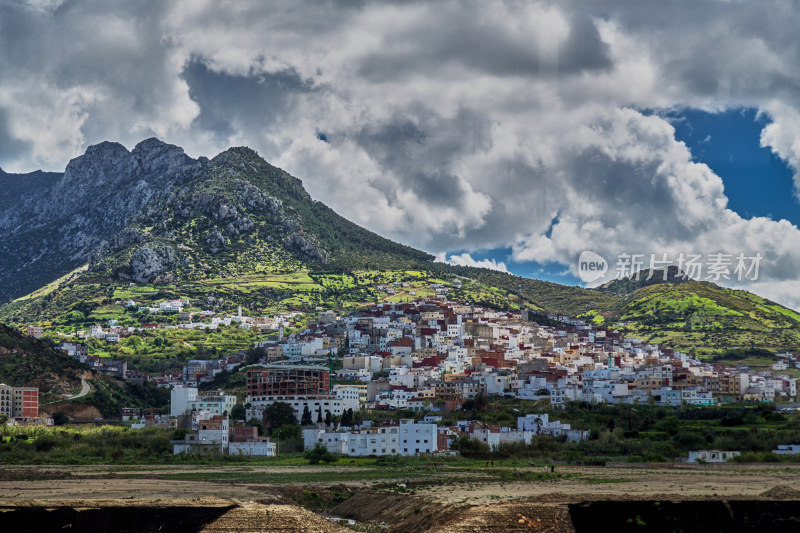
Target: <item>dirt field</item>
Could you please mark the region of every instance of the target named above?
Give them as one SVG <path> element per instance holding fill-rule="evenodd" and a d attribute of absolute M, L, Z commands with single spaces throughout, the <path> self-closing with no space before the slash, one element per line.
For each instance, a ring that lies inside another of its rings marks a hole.
<path fill-rule="evenodd" d="M 468 531 L 576 531 L 573 522 L 581 504 L 610 505 L 615 502 L 686 502 L 679 514 L 689 509 L 688 504 L 711 505 L 734 502 L 800 500 L 800 466 L 777 464 L 727 465 L 638 467 L 628 466 L 594 467 L 558 466 L 555 474 L 562 477 L 531 481 L 495 481 L 482 478 L 472 482 L 461 473 L 450 481 L 445 474 L 430 482 L 417 480 L 407 483 L 394 480 L 351 480 L 332 483 L 323 480 L 333 472 L 352 472 L 356 467 L 321 466 L 289 467 L 195 467 L 139 466 L 124 467 L 84 466 L 0 467 L 0 504 L 6 512 L 22 509 L 66 508 L 92 509 L 107 522 L 122 508 L 152 509 L 182 507 L 217 510 L 213 521 L 204 514 L 185 531 L 353 531 L 416 531 L 443 532 Z M 210 481 L 168 479 L 174 476 L 212 476 Z M 322 516 L 354 520 L 348 529 Z M 293 482 L 293 476 L 319 476 L 320 481 Z M 532 468 L 512 471 L 521 475 L 545 470 Z M 261 476 L 281 482 L 253 482 Z M 645 515 L 645 509 L 634 514 L 638 521 Z"/>

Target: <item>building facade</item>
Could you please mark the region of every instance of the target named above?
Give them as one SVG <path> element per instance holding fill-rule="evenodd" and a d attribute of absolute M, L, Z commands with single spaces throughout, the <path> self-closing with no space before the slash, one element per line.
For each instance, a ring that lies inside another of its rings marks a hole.
<path fill-rule="evenodd" d="M 32 387 L 15 387 L 4 384 L 0 384 L 0 414 L 4 414 L 10 418 L 35 418 L 39 416 L 39 393 L 38 388 Z"/>

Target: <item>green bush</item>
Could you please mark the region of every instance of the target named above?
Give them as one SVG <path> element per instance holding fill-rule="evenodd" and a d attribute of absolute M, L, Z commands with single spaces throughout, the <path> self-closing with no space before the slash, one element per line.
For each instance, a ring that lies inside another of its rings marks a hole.
<path fill-rule="evenodd" d="M 58 440 L 54 437 L 49 435 L 45 435 L 40 437 L 36 440 L 34 445 L 37 452 L 47 452 L 55 448 L 58 444 Z"/>
<path fill-rule="evenodd" d="M 325 446 L 318 442 L 313 449 L 305 452 L 304 454 L 304 458 L 308 459 L 310 464 L 318 464 L 321 462 L 330 463 L 338 461 L 337 457 L 330 453 Z"/>

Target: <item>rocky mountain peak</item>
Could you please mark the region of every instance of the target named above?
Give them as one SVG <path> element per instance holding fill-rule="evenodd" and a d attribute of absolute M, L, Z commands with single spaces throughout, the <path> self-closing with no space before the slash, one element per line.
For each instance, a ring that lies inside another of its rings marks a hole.
<path fill-rule="evenodd" d="M 75 186 L 77 181 L 92 186 L 100 186 L 114 181 L 114 177 L 122 173 L 131 153 L 120 143 L 104 141 L 98 144 L 89 146 L 84 154 L 73 159 L 68 163 L 61 181 L 56 187 L 60 190 Z"/>
<path fill-rule="evenodd" d="M 162 173 L 169 172 L 194 162 L 194 160 L 186 155 L 183 149 L 177 146 L 166 143 L 156 138 L 149 138 L 137 144 L 131 152 L 136 170 L 148 173 Z"/>

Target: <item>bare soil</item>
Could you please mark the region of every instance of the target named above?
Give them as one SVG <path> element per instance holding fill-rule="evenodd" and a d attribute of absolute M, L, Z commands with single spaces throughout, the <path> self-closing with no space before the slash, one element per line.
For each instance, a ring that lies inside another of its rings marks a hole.
<path fill-rule="evenodd" d="M 143 508 L 186 505 L 192 507 L 234 506 L 213 521 L 203 525 L 205 531 L 352 531 L 325 517 L 355 520 L 362 531 L 369 527 L 388 532 L 525 531 L 574 531 L 569 506 L 589 502 L 675 502 L 800 501 L 800 465 L 760 464 L 755 465 L 682 465 L 587 467 L 560 466 L 555 469 L 563 478 L 538 481 L 465 481 L 463 476 L 450 481 L 399 483 L 391 481 L 356 481 L 325 483 L 325 474 L 341 467 L 317 466 L 291 467 L 246 466 L 242 467 L 133 466 L 123 469 L 107 466 L 8 466 L 0 468 L 0 507 L 11 509 L 27 506 L 72 506 L 81 507 L 130 505 Z M 150 474 L 208 472 L 226 473 L 258 472 L 287 474 L 286 483 L 258 483 L 231 481 L 184 481 L 147 478 Z M 319 483 L 292 483 L 291 472 L 320 473 Z"/>

